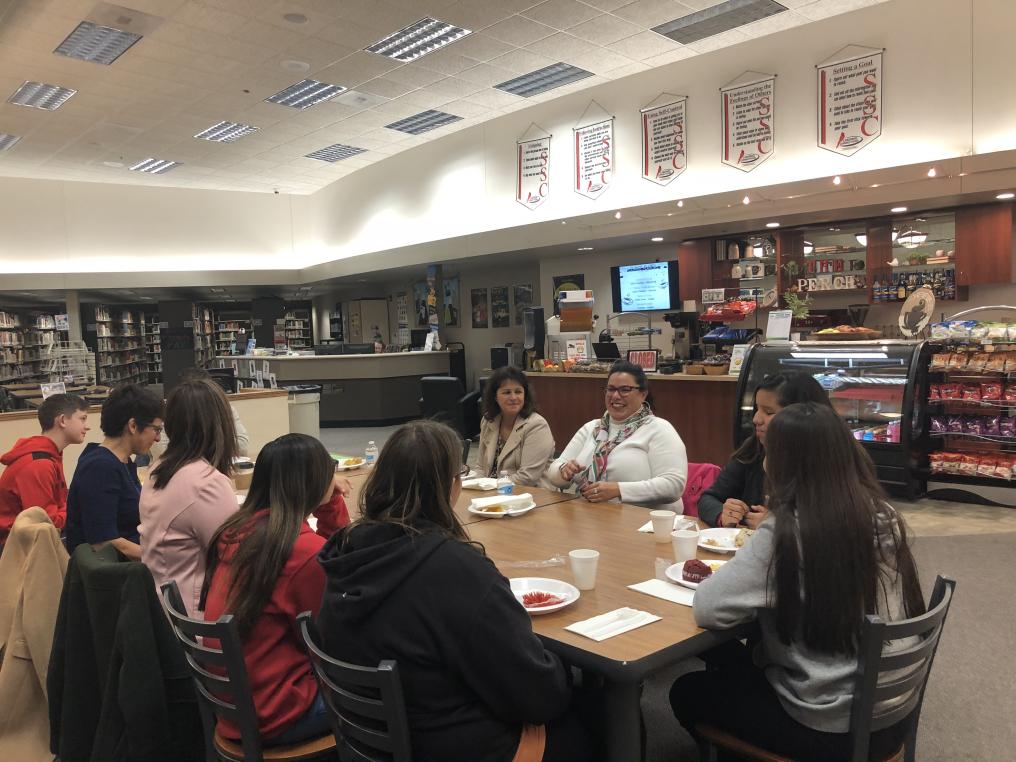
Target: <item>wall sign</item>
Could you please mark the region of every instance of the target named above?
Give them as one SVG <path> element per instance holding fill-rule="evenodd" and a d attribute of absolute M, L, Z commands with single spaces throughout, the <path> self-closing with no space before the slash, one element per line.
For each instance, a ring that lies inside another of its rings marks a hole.
<path fill-rule="evenodd" d="M 721 89 L 723 142 L 721 159 L 722 163 L 746 172 L 751 171 L 769 158 L 773 153 L 775 146 L 775 75 L 748 71 Z"/>
<path fill-rule="evenodd" d="M 549 161 L 551 136 L 547 136 L 526 140 L 522 140 L 517 143 L 517 180 L 516 201 L 530 209 L 535 209 L 545 201 L 549 194 Z"/>
<path fill-rule="evenodd" d="M 598 198 L 608 188 L 611 181 L 614 162 L 614 154 L 613 117 L 581 127 L 573 128 L 574 136 L 575 167 L 574 186 L 575 192 L 592 199 Z"/>
<path fill-rule="evenodd" d="M 642 132 L 642 178 L 661 185 L 667 185 L 684 171 L 687 166 L 686 110 L 688 98 L 663 94 L 656 101 L 666 101 L 658 105 L 653 105 L 641 110 Z"/>
<path fill-rule="evenodd" d="M 849 45 L 827 61 L 817 65 L 818 107 L 818 147 L 843 155 L 852 155 L 880 136 L 882 128 L 883 50 Z"/>

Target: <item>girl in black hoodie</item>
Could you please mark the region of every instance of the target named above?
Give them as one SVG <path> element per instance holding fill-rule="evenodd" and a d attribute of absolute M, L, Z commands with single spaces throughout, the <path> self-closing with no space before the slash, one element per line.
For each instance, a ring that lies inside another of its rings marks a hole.
<path fill-rule="evenodd" d="M 456 433 L 442 424 L 425 420 L 405 424 L 388 439 L 360 496 L 361 519 L 333 535 L 319 555 L 328 581 L 317 626 L 326 652 L 344 661 L 371 666 L 384 659 L 396 659 L 402 677 L 415 761 L 510 762 L 514 760 L 587 760 L 593 758 L 585 736 L 568 711 L 570 697 L 568 675 L 558 657 L 546 650 L 533 632 L 529 616 L 513 596 L 508 583 L 478 545 L 472 543 L 451 509 L 461 492 L 461 444 Z"/>

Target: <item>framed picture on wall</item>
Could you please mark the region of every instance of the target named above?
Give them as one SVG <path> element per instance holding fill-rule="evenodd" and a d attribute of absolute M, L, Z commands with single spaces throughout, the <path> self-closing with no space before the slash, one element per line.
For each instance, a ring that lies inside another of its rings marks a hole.
<path fill-rule="evenodd" d="M 414 319 L 416 326 L 426 326 L 428 322 L 427 305 L 428 285 L 424 280 L 413 284 L 413 294 L 415 318 Z"/>
<path fill-rule="evenodd" d="M 459 290 L 460 286 L 458 276 L 443 278 L 444 300 L 444 323 L 446 327 L 457 326 L 460 324 L 459 314 L 460 310 Z"/>
<path fill-rule="evenodd" d="M 514 324 L 517 326 L 523 326 L 523 314 L 526 309 L 532 307 L 533 303 L 533 289 L 532 284 L 517 284 L 513 286 L 514 308 Z"/>
<path fill-rule="evenodd" d="M 555 316 L 560 315 L 559 300 L 561 291 L 572 290 L 585 290 L 585 284 L 584 274 L 572 274 L 574 275 L 553 276 L 553 312 Z"/>
<path fill-rule="evenodd" d="M 471 304 L 472 328 L 488 328 L 488 291 L 485 289 L 471 289 Z"/>
<path fill-rule="evenodd" d="M 509 301 L 509 288 L 506 286 L 500 286 L 490 288 L 490 303 L 491 327 L 496 328 L 510 327 L 511 323 L 511 315 Z"/>

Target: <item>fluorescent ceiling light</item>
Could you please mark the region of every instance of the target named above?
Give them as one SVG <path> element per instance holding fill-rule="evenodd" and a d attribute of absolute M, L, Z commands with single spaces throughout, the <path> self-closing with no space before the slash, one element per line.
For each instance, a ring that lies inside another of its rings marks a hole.
<path fill-rule="evenodd" d="M 249 125 L 224 121 L 216 124 L 194 135 L 195 138 L 218 142 L 232 142 L 259 130 L 259 128 Z"/>
<path fill-rule="evenodd" d="M 462 117 L 435 110 L 428 110 L 384 126 L 387 128 L 403 132 L 412 135 L 418 135 L 460 120 Z"/>
<path fill-rule="evenodd" d="M 129 167 L 129 171 L 138 171 L 151 174 L 161 174 L 183 164 L 180 162 L 165 160 L 149 157 Z"/>
<path fill-rule="evenodd" d="M 661 242 L 665 239 L 664 238 L 660 236 L 655 236 L 657 237 L 652 237 L 651 240 L 653 242 Z"/>
<path fill-rule="evenodd" d="M 347 89 L 340 85 L 330 84 L 311 79 L 305 79 L 284 89 L 265 99 L 268 102 L 299 109 L 304 109 L 322 102 L 343 92 Z"/>
<path fill-rule="evenodd" d="M 578 251 L 592 251 L 594 247 L 580 247 L 579 246 Z"/>
<path fill-rule="evenodd" d="M 495 88 L 511 94 L 527 98 L 594 75 L 591 72 L 566 63 L 559 62 L 554 64 L 501 83 L 494 86 Z"/>
<path fill-rule="evenodd" d="M 766 227 L 769 228 L 779 228 L 781 223 L 777 222 L 768 222 L 770 223 L 766 223 Z"/>
<path fill-rule="evenodd" d="M 100 25 L 90 21 L 82 21 L 53 52 L 71 58 L 106 65 L 110 65 L 140 39 L 142 35 Z"/>
<path fill-rule="evenodd" d="M 652 28 L 652 30 L 681 44 L 689 44 L 730 30 L 788 10 L 785 6 L 773 0 L 728 0 L 719 4 L 665 23 Z"/>
<path fill-rule="evenodd" d="M 341 144 L 334 144 L 305 155 L 308 158 L 329 162 L 333 163 L 365 152 L 367 149 Z"/>
<path fill-rule="evenodd" d="M 887 360 L 889 356 L 884 352 L 857 352 L 843 353 L 837 352 L 833 353 L 829 352 L 797 352 L 791 351 L 792 358 L 797 359 L 837 360 L 842 359 L 864 359 Z"/>
<path fill-rule="evenodd" d="M 0 133 L 0 151 L 8 150 L 14 146 L 22 137 L 4 133 Z"/>
<path fill-rule="evenodd" d="M 1008 200 L 1013 199 L 1016 195 L 1012 192 L 1004 192 L 996 195 L 996 199 L 1001 200 Z"/>
<path fill-rule="evenodd" d="M 389 36 L 366 48 L 367 51 L 402 62 L 410 62 L 441 48 L 471 33 L 469 30 L 441 21 L 426 16 L 419 21 Z"/>
<path fill-rule="evenodd" d="M 908 209 L 907 207 L 903 206 L 899 206 L 889 209 L 893 213 L 905 213 Z"/>
<path fill-rule="evenodd" d="M 927 234 L 913 229 L 909 229 L 900 234 L 897 242 L 902 246 L 909 249 L 917 248 L 927 240 Z"/>
<path fill-rule="evenodd" d="M 8 102 L 17 105 L 33 107 L 51 111 L 58 108 L 75 94 L 76 90 L 65 88 L 55 85 L 26 81 L 8 98 Z"/>

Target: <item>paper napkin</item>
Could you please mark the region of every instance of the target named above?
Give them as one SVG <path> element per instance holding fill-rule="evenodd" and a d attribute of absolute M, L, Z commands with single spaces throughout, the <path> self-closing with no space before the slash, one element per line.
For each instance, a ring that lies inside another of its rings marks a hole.
<path fill-rule="evenodd" d="M 636 584 L 630 585 L 629 588 L 643 593 L 686 606 L 692 606 L 694 597 L 694 590 L 656 579 L 652 579 Z"/>
<path fill-rule="evenodd" d="M 497 486 L 497 480 L 493 478 L 476 478 L 463 480 L 461 483 L 462 488 L 485 491 L 494 490 Z"/>
<path fill-rule="evenodd" d="M 676 515 L 674 521 L 674 529 L 682 529 L 686 528 L 690 529 L 694 529 L 698 528 L 697 523 L 691 518 L 681 515 Z M 638 532 L 649 533 L 653 532 L 652 520 L 639 527 Z"/>
<path fill-rule="evenodd" d="M 620 609 L 569 625 L 565 629 L 597 641 L 601 641 L 659 620 L 661 617 L 640 610 L 629 608 Z"/>
<path fill-rule="evenodd" d="M 498 495 L 480 498 L 475 498 L 471 500 L 471 507 L 474 509 L 480 509 L 495 505 L 502 505 L 507 510 L 526 508 L 532 506 L 534 501 L 532 495 L 528 493 L 513 495 Z"/>

